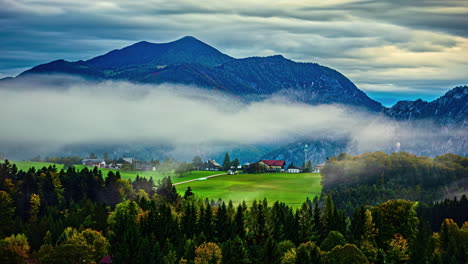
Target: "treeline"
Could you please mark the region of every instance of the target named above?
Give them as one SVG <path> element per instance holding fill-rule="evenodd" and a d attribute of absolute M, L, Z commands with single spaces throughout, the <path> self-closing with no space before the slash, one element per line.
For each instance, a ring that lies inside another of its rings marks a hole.
<path fill-rule="evenodd" d="M 442 199 L 449 191 L 455 193 L 467 186 L 468 164 L 468 158 L 452 154 L 447 154 L 433 158 L 425 157 L 420 157 L 404 152 L 389 154 L 381 152 L 376 152 L 353 156 L 343 153 L 327 161 L 325 167 L 321 170 L 322 178 L 323 192 L 333 195 L 338 207 L 344 209 L 349 213 L 356 207 L 362 204 L 374 205 L 392 199 L 405 199 L 429 203 Z"/>
<path fill-rule="evenodd" d="M 121 179 L 119 175 L 111 172 L 104 178 L 100 171 L 84 169 L 79 172 L 72 168 L 59 171 L 53 166 L 36 170 L 31 168 L 28 172 L 18 171 L 14 165 L 0 162 L 0 236 L 0 263 L 95 263 L 105 256 L 110 256 L 113 263 L 319 263 L 465 263 L 467 254 L 468 222 L 458 226 L 453 220 L 445 219 L 439 223 L 441 229 L 439 233 L 433 233 L 425 219 L 417 216 L 417 204 L 406 200 L 391 200 L 372 207 L 359 206 L 355 209 L 351 217 L 346 216 L 345 212 L 336 207 L 331 196 L 326 196 L 323 201 L 307 199 L 297 211 L 280 202 L 255 201 L 250 205 L 245 204 L 235 205 L 230 202 L 201 200 L 188 189 L 183 197 L 179 196 L 169 177 L 155 184 L 151 179 L 137 178 L 133 181 Z"/>

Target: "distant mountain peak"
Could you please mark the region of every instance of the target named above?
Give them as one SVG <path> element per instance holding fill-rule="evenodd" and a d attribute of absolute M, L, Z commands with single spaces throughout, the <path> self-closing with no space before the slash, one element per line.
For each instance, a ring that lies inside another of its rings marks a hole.
<path fill-rule="evenodd" d="M 233 59 L 229 56 L 221 52 L 207 44 L 191 36 L 186 36 L 178 40 L 166 43 L 154 43 L 146 41 L 141 41 L 118 50 L 114 50 L 104 55 L 86 61 L 87 65 L 96 67 L 102 69 L 112 69 L 118 67 L 125 67 L 143 65 L 168 65 L 188 63 L 195 63 L 210 66 L 216 66 Z"/>
<path fill-rule="evenodd" d="M 444 95 L 433 101 L 429 102 L 420 99 L 413 101 L 400 101 L 390 108 L 384 110 L 386 114 L 398 120 L 430 119 L 431 119 L 442 125 L 459 125 L 464 126 L 468 118 L 468 86 L 460 86 L 452 89 L 445 93 Z"/>

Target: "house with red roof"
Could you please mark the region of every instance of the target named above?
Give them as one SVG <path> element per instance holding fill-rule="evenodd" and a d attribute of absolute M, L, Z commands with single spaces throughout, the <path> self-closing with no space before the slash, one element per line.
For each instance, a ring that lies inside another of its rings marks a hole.
<path fill-rule="evenodd" d="M 286 164 L 284 160 L 262 160 L 257 163 L 264 168 L 265 168 L 265 171 L 270 172 L 284 172 L 284 168 Z"/>

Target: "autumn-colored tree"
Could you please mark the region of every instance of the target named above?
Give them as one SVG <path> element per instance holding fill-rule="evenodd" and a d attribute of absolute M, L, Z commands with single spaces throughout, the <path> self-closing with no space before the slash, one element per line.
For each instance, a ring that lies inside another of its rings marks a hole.
<path fill-rule="evenodd" d="M 403 264 L 408 263 L 409 259 L 408 242 L 402 235 L 398 233 L 394 235 L 394 238 L 390 241 L 389 245 L 389 249 L 387 253 L 387 259 L 388 263 L 395 264 Z"/>
<path fill-rule="evenodd" d="M 402 200 L 390 200 L 380 204 L 373 208 L 373 218 L 375 219 L 376 227 L 378 230 L 378 234 L 377 239 L 380 246 L 382 247 L 398 233 L 402 235 L 406 240 L 411 241 L 415 239 L 419 222 L 415 209 L 415 203 L 410 201 Z"/>
<path fill-rule="evenodd" d="M 40 209 L 41 204 L 41 200 L 40 195 L 32 193 L 30 197 L 30 221 L 35 222 L 38 220 L 38 217 Z"/>
<path fill-rule="evenodd" d="M 63 240 L 55 247 L 49 244 L 44 244 L 39 251 L 40 260 L 44 263 L 87 263 L 89 264 L 98 262 L 101 259 L 108 254 L 109 243 L 105 237 L 100 232 L 89 229 L 86 229 L 79 233 L 75 228 L 67 227 L 61 236 Z"/>
<path fill-rule="evenodd" d="M 30 248 L 27 238 L 24 234 L 18 234 L 16 235 L 12 235 L 4 239 L 0 240 L 0 263 L 26 263 L 29 256 L 29 252 Z"/>
<path fill-rule="evenodd" d="M 347 244 L 343 246 L 337 246 L 326 255 L 325 263 L 336 264 L 368 264 L 369 262 L 363 253 L 353 244 Z"/>
<path fill-rule="evenodd" d="M 296 250 L 297 249 L 293 248 L 285 252 L 281 260 L 281 264 L 296 264 Z"/>
<path fill-rule="evenodd" d="M 211 242 L 206 242 L 195 248 L 195 264 L 220 264 L 222 260 L 222 251 L 220 247 L 215 243 Z"/>

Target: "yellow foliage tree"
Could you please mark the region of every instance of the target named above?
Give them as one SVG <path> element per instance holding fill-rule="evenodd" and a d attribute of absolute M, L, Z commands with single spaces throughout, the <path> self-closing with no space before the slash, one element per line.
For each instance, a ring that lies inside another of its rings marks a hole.
<path fill-rule="evenodd" d="M 195 250 L 195 264 L 220 264 L 222 260 L 222 252 L 221 248 L 215 243 L 211 242 L 206 243 L 206 242 L 198 246 Z"/>
<path fill-rule="evenodd" d="M 31 204 L 30 213 L 30 220 L 34 222 L 36 222 L 38 219 L 39 212 L 40 210 L 41 200 L 39 195 L 32 193 L 30 197 L 30 206 Z"/>

